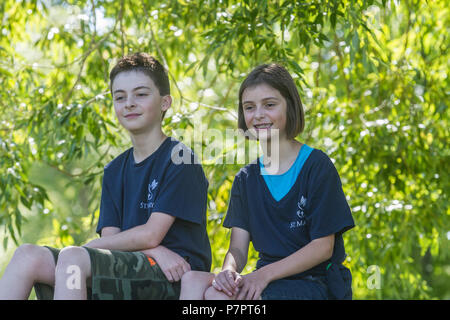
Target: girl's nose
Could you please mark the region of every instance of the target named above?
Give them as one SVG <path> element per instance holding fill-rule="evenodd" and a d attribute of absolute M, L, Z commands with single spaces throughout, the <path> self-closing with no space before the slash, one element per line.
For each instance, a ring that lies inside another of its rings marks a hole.
<path fill-rule="evenodd" d="M 258 107 L 258 105 L 255 110 L 255 118 L 257 119 L 261 119 L 263 118 L 265 114 L 264 115 L 264 111 L 262 107 Z"/>

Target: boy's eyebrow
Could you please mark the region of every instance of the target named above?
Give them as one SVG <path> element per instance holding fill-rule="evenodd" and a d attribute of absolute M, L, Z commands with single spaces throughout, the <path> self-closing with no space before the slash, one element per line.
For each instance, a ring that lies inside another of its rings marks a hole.
<path fill-rule="evenodd" d="M 146 86 L 138 86 L 140 87 L 136 87 L 132 90 L 135 91 L 141 89 L 147 89 L 151 90 L 151 88 Z"/>
<path fill-rule="evenodd" d="M 140 89 L 147 89 L 151 90 L 151 88 L 146 86 L 140 86 L 133 88 L 132 92 L 133 91 L 136 91 Z M 114 91 L 113 94 L 120 93 L 120 92 L 124 92 L 126 91 L 122 89 L 118 89 Z"/>
<path fill-rule="evenodd" d="M 120 93 L 121 92 L 125 92 L 125 91 L 121 89 L 118 89 L 114 91 L 113 94 Z"/>

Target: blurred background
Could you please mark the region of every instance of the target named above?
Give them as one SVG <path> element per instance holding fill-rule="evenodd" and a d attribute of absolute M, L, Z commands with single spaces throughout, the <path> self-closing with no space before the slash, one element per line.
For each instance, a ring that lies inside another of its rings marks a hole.
<path fill-rule="evenodd" d="M 329 0 L 304 1 L 232 0 L 182 0 L 178 1 L 98 0 L 65 1 L 47 0 L 3 0 L 0 4 L 0 229 L 0 276 L 18 245 L 28 243 L 56 246 L 81 245 L 94 237 L 98 217 L 103 166 L 131 145 L 126 132 L 121 129 L 115 117 L 108 85 L 109 70 L 118 58 L 132 52 L 145 51 L 155 56 L 168 68 L 174 102 L 164 121 L 164 132 L 177 138 L 177 128 L 193 134 L 193 127 L 224 130 L 237 128 L 237 95 L 240 83 L 248 72 L 258 64 L 275 61 L 284 64 L 295 78 L 306 113 L 306 129 L 297 139 L 328 154 L 339 172 L 357 227 L 343 235 L 348 256 L 345 263 L 352 270 L 354 299 L 450 299 L 449 150 L 448 146 L 449 54 L 450 15 L 447 1 Z M 222 225 L 234 176 L 242 164 L 224 164 L 223 158 L 233 152 L 233 145 L 204 158 L 203 165 L 210 184 L 208 195 L 208 227 L 213 253 L 213 271 L 219 271 L 228 246 L 230 233 Z M 251 247 L 246 273 L 255 267 L 257 256 Z M 212 142 L 209 137 L 202 137 L 196 146 L 202 150 Z"/>

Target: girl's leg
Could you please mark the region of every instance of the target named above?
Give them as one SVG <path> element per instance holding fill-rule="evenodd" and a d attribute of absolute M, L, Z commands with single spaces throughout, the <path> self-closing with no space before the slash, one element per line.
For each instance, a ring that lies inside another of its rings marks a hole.
<path fill-rule="evenodd" d="M 204 272 L 196 271 L 190 271 L 185 273 L 182 277 L 181 281 L 181 285 L 180 300 L 204 300 L 204 294 L 206 290 L 211 284 L 215 276 L 213 273 Z"/>
<path fill-rule="evenodd" d="M 327 300 L 328 296 L 327 291 L 327 287 L 324 282 L 316 280 L 310 276 L 309 279 L 290 280 L 282 279 L 276 280 L 270 283 L 262 292 L 261 297 L 264 300 Z"/>
<path fill-rule="evenodd" d="M 90 282 L 91 274 L 91 263 L 89 254 L 86 249 L 79 247 L 69 247 L 62 249 L 59 255 L 55 273 L 55 289 L 54 300 L 87 300 L 87 282 Z"/>
<path fill-rule="evenodd" d="M 43 283 L 53 286 L 55 279 L 55 264 L 53 256 L 49 249 L 40 246 L 29 244 L 24 244 L 17 248 L 0 281 L 0 300 L 12 299 L 17 300 L 24 300 L 28 299 L 32 288 L 35 282 Z"/>

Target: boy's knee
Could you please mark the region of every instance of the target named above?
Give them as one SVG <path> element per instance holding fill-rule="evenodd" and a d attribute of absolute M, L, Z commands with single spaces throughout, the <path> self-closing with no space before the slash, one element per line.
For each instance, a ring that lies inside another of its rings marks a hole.
<path fill-rule="evenodd" d="M 19 246 L 15 251 L 14 257 L 28 258 L 37 256 L 35 254 L 38 248 L 38 246 L 31 244 L 26 243 Z"/>
<path fill-rule="evenodd" d="M 231 298 L 228 296 L 224 293 L 215 289 L 215 288 L 211 286 L 205 291 L 204 295 L 204 299 L 207 300 L 228 300 Z"/>
<path fill-rule="evenodd" d="M 58 261 L 56 267 L 56 273 L 61 272 L 65 273 L 68 267 L 74 265 L 85 271 L 90 267 L 90 260 L 88 252 L 82 247 L 71 246 L 65 248 L 61 250 L 58 257 Z"/>
<path fill-rule="evenodd" d="M 17 248 L 14 254 L 13 259 L 16 263 L 18 267 L 33 270 L 38 270 L 48 263 L 46 260 L 52 258 L 51 255 L 46 255 L 44 250 L 49 250 L 43 247 L 31 244 L 23 244 Z"/>
<path fill-rule="evenodd" d="M 200 287 L 208 287 L 212 284 L 211 283 L 214 278 L 214 274 L 202 271 L 189 271 L 185 273 L 184 273 L 181 279 L 181 286 L 184 287 L 188 286 L 189 287 L 193 286 Z"/>
<path fill-rule="evenodd" d="M 196 282 L 198 279 L 198 271 L 189 271 L 184 273 L 181 279 L 181 284 L 182 286 L 189 285 Z"/>

